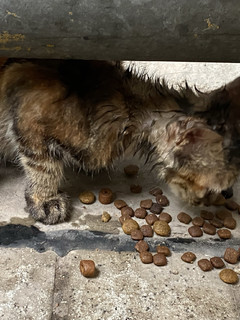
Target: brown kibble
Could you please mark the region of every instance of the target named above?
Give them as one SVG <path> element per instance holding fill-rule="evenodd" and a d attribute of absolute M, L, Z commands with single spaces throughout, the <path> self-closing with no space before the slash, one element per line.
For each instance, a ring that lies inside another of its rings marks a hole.
<path fill-rule="evenodd" d="M 157 253 L 160 253 L 165 255 L 166 256 L 170 256 L 171 254 L 171 253 L 170 249 L 166 246 L 164 246 L 158 245 L 156 248 Z"/>
<path fill-rule="evenodd" d="M 212 212 L 205 210 L 201 210 L 200 215 L 203 219 L 208 220 L 212 220 L 214 218 L 214 214 Z"/>
<path fill-rule="evenodd" d="M 135 217 L 137 218 L 144 219 L 146 217 L 147 213 L 146 209 L 142 208 L 137 208 L 134 213 Z"/>
<path fill-rule="evenodd" d="M 236 227 L 236 220 L 234 218 L 230 217 L 226 217 L 223 221 L 224 226 L 227 228 L 231 229 L 235 229 Z"/>
<path fill-rule="evenodd" d="M 161 205 L 157 203 L 153 203 L 150 209 L 150 213 L 151 212 L 155 214 L 160 214 L 161 213 L 163 209 Z"/>
<path fill-rule="evenodd" d="M 142 186 L 133 184 L 130 186 L 130 191 L 133 193 L 141 193 L 142 191 Z"/>
<path fill-rule="evenodd" d="M 140 203 L 140 207 L 146 209 L 150 209 L 152 205 L 152 200 L 150 199 L 145 199 L 147 200 L 142 200 Z"/>
<path fill-rule="evenodd" d="M 124 216 L 128 216 L 132 217 L 134 216 L 134 212 L 132 208 L 128 206 L 126 206 L 122 208 L 121 211 L 121 215 Z"/>
<path fill-rule="evenodd" d="M 140 253 L 140 257 L 141 261 L 145 264 L 149 264 L 153 262 L 153 257 L 151 253 L 146 251 L 144 251 Z"/>
<path fill-rule="evenodd" d="M 234 211 L 238 209 L 239 207 L 239 206 L 234 200 L 228 199 L 225 201 L 225 207 L 230 210 Z"/>
<path fill-rule="evenodd" d="M 82 203 L 86 204 L 90 204 L 94 203 L 95 199 L 95 194 L 94 196 L 93 192 L 89 191 L 84 191 L 79 194 L 79 199 Z"/>
<path fill-rule="evenodd" d="M 138 252 L 142 252 L 147 251 L 149 250 L 149 246 L 148 246 L 147 242 L 143 241 L 145 240 L 140 240 L 140 242 L 139 240 L 135 246 L 135 248 Z"/>
<path fill-rule="evenodd" d="M 94 277 L 95 275 L 95 265 L 94 261 L 90 260 L 81 260 L 80 263 L 80 270 L 81 274 L 85 277 Z"/>
<path fill-rule="evenodd" d="M 161 214 L 160 212 L 159 219 L 160 221 L 164 221 L 168 223 L 169 223 L 173 220 L 172 219 L 171 215 L 166 212 L 162 212 Z"/>
<path fill-rule="evenodd" d="M 123 224 L 124 222 L 125 221 L 129 219 L 130 219 L 132 218 L 128 215 L 124 216 L 121 216 L 119 219 L 120 223 Z"/>
<path fill-rule="evenodd" d="M 231 231 L 227 229 L 219 229 L 217 232 L 218 236 L 222 239 L 230 239 L 231 237 Z"/>
<path fill-rule="evenodd" d="M 152 214 L 148 214 L 145 218 L 146 222 L 150 225 L 153 225 L 155 221 L 158 221 L 158 217 L 153 213 Z"/>
<path fill-rule="evenodd" d="M 223 268 L 225 265 L 223 261 L 220 257 L 212 257 L 210 260 L 210 261 L 212 264 L 214 268 Z"/>
<path fill-rule="evenodd" d="M 204 223 L 204 219 L 201 217 L 195 217 L 194 219 L 193 217 L 192 224 L 199 227 L 202 227 Z"/>
<path fill-rule="evenodd" d="M 209 221 L 210 223 L 211 224 L 217 228 L 222 228 L 223 226 L 223 225 L 222 221 L 219 220 L 215 218 Z"/>
<path fill-rule="evenodd" d="M 207 271 L 211 271 L 213 268 L 212 264 L 211 263 L 208 259 L 202 259 L 198 261 L 198 265 L 201 269 L 201 270 L 205 272 Z"/>
<path fill-rule="evenodd" d="M 158 266 L 163 266 L 167 265 L 167 261 L 166 256 L 162 253 L 158 253 L 154 255 L 153 256 L 153 263 Z"/>
<path fill-rule="evenodd" d="M 134 176 L 138 174 L 139 168 L 137 165 L 135 165 L 129 164 L 131 165 L 126 165 L 128 166 L 124 167 L 124 171 L 127 176 L 130 177 Z"/>
<path fill-rule="evenodd" d="M 161 188 L 157 187 L 152 188 L 149 192 L 150 194 L 154 196 L 161 195 L 163 193 Z"/>
<path fill-rule="evenodd" d="M 180 212 L 177 216 L 178 220 L 183 223 L 185 224 L 189 224 L 192 220 L 192 219 L 188 214 L 184 212 Z"/>
<path fill-rule="evenodd" d="M 218 210 L 215 215 L 216 215 L 216 218 L 220 219 L 218 220 L 223 220 L 227 217 L 232 217 L 232 215 L 231 211 L 230 211 L 226 209 L 220 209 L 222 210 Z"/>
<path fill-rule="evenodd" d="M 215 235 L 216 233 L 216 228 L 211 224 L 207 222 L 205 222 L 203 226 L 203 231 L 207 234 L 211 235 Z"/>
<path fill-rule="evenodd" d="M 155 233 L 161 236 L 168 236 L 170 234 L 171 230 L 171 229 L 167 222 L 163 221 L 155 221 L 153 225 L 153 229 Z"/>
<path fill-rule="evenodd" d="M 196 255 L 192 252 L 185 252 L 181 257 L 181 259 L 185 262 L 189 263 L 193 263 L 196 259 Z"/>
<path fill-rule="evenodd" d="M 124 221 L 122 225 L 122 230 L 123 228 L 124 233 L 130 235 L 133 230 L 139 229 L 139 225 L 138 224 L 135 220 L 131 219 L 128 219 Z"/>
<path fill-rule="evenodd" d="M 149 225 L 144 225 L 140 227 L 140 229 L 144 237 L 153 237 L 153 230 L 151 226 Z"/>
<path fill-rule="evenodd" d="M 234 264 L 236 264 L 238 260 L 239 256 L 239 251 L 238 251 L 233 248 L 227 248 L 225 251 L 224 256 L 224 260 L 229 263 Z"/>
<path fill-rule="evenodd" d="M 226 199 L 225 198 L 222 194 L 219 194 L 215 200 L 212 204 L 213 205 L 217 206 L 221 206 L 225 204 Z"/>
<path fill-rule="evenodd" d="M 131 238 L 134 240 L 138 240 L 138 241 L 143 239 L 143 235 L 142 231 L 141 231 L 137 229 L 135 231 L 134 229 L 131 233 Z"/>
<path fill-rule="evenodd" d="M 105 223 L 109 221 L 111 218 L 110 214 L 108 212 L 104 211 L 101 217 L 101 221 Z"/>
<path fill-rule="evenodd" d="M 114 203 L 114 204 L 116 208 L 121 210 L 123 207 L 127 206 L 126 202 L 123 200 L 117 199 L 119 200 L 115 200 Z"/>
<path fill-rule="evenodd" d="M 236 272 L 230 269 L 226 269 L 228 268 L 224 269 L 219 273 L 219 275 L 220 279 L 224 282 L 230 284 L 236 284 L 239 280 L 238 276 Z"/>
<path fill-rule="evenodd" d="M 168 198 L 164 195 L 157 195 L 156 198 L 156 202 L 162 206 L 164 207 L 169 205 L 169 202 Z"/>
<path fill-rule="evenodd" d="M 201 237 L 203 234 L 203 232 L 200 227 L 196 226 L 193 226 L 189 228 L 188 229 L 189 234 L 193 237 Z"/>
<path fill-rule="evenodd" d="M 107 188 L 104 188 L 100 190 L 98 198 L 101 203 L 104 204 L 110 204 L 112 202 L 113 198 L 113 193 L 111 189 Z"/>

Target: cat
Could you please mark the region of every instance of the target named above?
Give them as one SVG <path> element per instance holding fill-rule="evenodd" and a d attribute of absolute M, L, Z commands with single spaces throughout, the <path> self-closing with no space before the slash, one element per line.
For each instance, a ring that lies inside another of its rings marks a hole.
<path fill-rule="evenodd" d="M 186 86 L 177 90 L 170 88 L 158 79 L 154 80 L 145 75 L 139 74 L 130 68 L 125 69 L 120 62 L 102 61 L 62 60 L 25 60 L 9 59 L 0 71 L 0 149 L 1 159 L 15 159 L 24 170 L 27 180 L 25 194 L 28 211 L 33 218 L 46 224 L 54 224 L 68 219 L 71 212 L 71 204 L 68 196 L 59 190 L 59 186 L 64 176 L 64 165 L 74 164 L 87 172 L 109 167 L 127 151 L 145 156 L 152 164 L 152 168 L 161 179 L 167 182 L 178 196 L 194 205 L 205 204 L 214 196 L 233 185 L 237 178 L 239 170 L 239 159 L 240 79 L 236 80 L 223 88 L 207 93 L 201 93 Z"/>

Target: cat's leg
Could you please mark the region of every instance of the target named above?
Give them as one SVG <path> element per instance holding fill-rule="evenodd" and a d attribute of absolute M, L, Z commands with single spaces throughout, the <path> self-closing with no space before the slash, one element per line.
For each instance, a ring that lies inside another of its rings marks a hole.
<path fill-rule="evenodd" d="M 50 157 L 45 157 L 41 155 L 29 156 L 22 154 L 20 156 L 20 161 L 25 171 L 27 178 L 27 185 L 25 193 L 25 196 L 27 204 L 27 209 L 34 219 L 42 222 L 46 224 L 54 224 L 66 220 L 70 214 L 71 206 L 67 195 L 59 192 L 59 186 L 63 176 L 63 162 Z"/>

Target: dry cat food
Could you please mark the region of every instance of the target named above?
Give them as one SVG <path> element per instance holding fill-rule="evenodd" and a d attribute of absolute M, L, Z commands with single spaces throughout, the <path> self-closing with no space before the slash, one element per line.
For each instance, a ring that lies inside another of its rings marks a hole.
<path fill-rule="evenodd" d="M 134 213 L 135 217 L 137 218 L 144 219 L 146 217 L 147 213 L 146 209 L 142 208 L 137 208 Z"/>
<path fill-rule="evenodd" d="M 157 253 L 160 253 L 165 255 L 166 256 L 170 256 L 171 254 L 171 253 L 170 249 L 166 246 L 164 246 L 158 245 L 156 248 Z"/>
<path fill-rule="evenodd" d="M 217 228 L 222 228 L 223 226 L 223 225 L 222 221 L 219 220 L 215 218 L 209 221 L 210 223 L 211 224 Z"/>
<path fill-rule="evenodd" d="M 220 257 L 212 257 L 210 260 L 210 261 L 212 264 L 214 268 L 223 268 L 225 265 L 223 261 Z"/>
<path fill-rule="evenodd" d="M 116 208 L 121 210 L 123 207 L 127 206 L 126 202 L 124 200 L 118 199 L 114 201 L 114 204 Z"/>
<path fill-rule="evenodd" d="M 133 184 L 131 185 L 130 186 L 130 191 L 133 193 L 141 193 L 142 191 L 142 186 L 141 185 L 137 185 Z"/>
<path fill-rule="evenodd" d="M 124 221 L 122 225 L 122 230 L 123 228 L 124 233 L 130 235 L 133 230 L 139 229 L 139 225 L 138 224 L 135 220 L 131 219 L 128 219 Z"/>
<path fill-rule="evenodd" d="M 193 263 L 196 259 L 196 255 L 192 252 L 185 252 L 181 257 L 181 259 L 185 262 L 189 263 Z"/>
<path fill-rule="evenodd" d="M 229 263 L 234 264 L 236 264 L 238 260 L 239 256 L 239 251 L 238 251 L 233 248 L 227 248 L 225 251 L 224 256 L 224 260 Z"/>
<path fill-rule="evenodd" d="M 84 191 L 79 194 L 79 199 L 82 203 L 86 204 L 90 204 L 94 203 L 95 199 L 95 194 L 94 196 L 93 192 L 89 191 Z"/>
<path fill-rule="evenodd" d="M 181 222 L 185 224 L 189 224 L 192 220 L 192 218 L 188 214 L 184 212 L 180 212 L 177 216 L 178 220 Z"/>
<path fill-rule="evenodd" d="M 168 198 L 164 195 L 157 195 L 156 198 L 156 202 L 160 204 L 160 205 L 164 207 L 169 205 L 169 201 Z"/>
<path fill-rule="evenodd" d="M 219 275 L 220 279 L 224 282 L 230 284 L 235 284 L 237 283 L 239 279 L 238 280 L 238 276 L 236 272 L 230 269 L 226 269 L 228 268 L 224 269 L 219 273 Z"/>
<path fill-rule="evenodd" d="M 192 224 L 199 227 L 202 227 L 204 223 L 204 219 L 201 217 L 196 217 L 192 219 Z"/>
<path fill-rule="evenodd" d="M 145 218 L 146 222 L 150 225 L 153 225 L 155 221 L 158 221 L 158 217 L 153 213 L 152 214 L 148 214 Z"/>
<path fill-rule="evenodd" d="M 230 239 L 231 237 L 231 231 L 227 229 L 219 229 L 217 232 L 218 236 L 222 239 Z"/>
<path fill-rule="evenodd" d="M 152 188 L 149 192 L 150 194 L 154 196 L 161 195 L 163 193 L 162 189 L 159 188 L 159 187 L 156 187 Z"/>
<path fill-rule="evenodd" d="M 161 213 L 163 209 L 161 205 L 157 203 L 153 203 L 150 209 L 150 213 L 151 212 L 155 214 L 160 214 Z"/>
<path fill-rule="evenodd" d="M 153 237 L 153 230 L 151 226 L 149 225 L 142 225 L 140 228 L 141 231 L 144 237 Z"/>
<path fill-rule="evenodd" d="M 148 246 L 147 242 L 143 241 L 145 240 L 140 240 L 140 242 L 139 240 L 135 246 L 135 248 L 138 252 L 142 252 L 147 251 L 149 250 L 149 246 Z"/>
<path fill-rule="evenodd" d="M 193 237 L 201 237 L 203 234 L 203 232 L 201 228 L 197 226 L 193 226 L 189 228 L 188 229 L 189 234 Z"/>
<path fill-rule="evenodd" d="M 227 228 L 231 229 L 235 229 L 236 227 L 236 220 L 234 218 L 230 217 L 226 217 L 223 221 L 224 226 Z"/>
<path fill-rule="evenodd" d="M 203 219 L 208 220 L 212 220 L 214 218 L 214 214 L 212 212 L 205 210 L 201 210 L 200 215 Z"/>
<path fill-rule="evenodd" d="M 153 229 L 155 233 L 161 236 L 168 236 L 170 234 L 171 230 L 171 229 L 167 222 L 163 221 L 155 221 L 153 225 Z"/>
<path fill-rule="evenodd" d="M 158 266 L 163 266 L 167 265 L 167 261 L 166 256 L 162 253 L 158 253 L 154 255 L 153 256 L 153 263 Z"/>
<path fill-rule="evenodd" d="M 207 271 L 211 271 L 213 268 L 212 264 L 211 263 L 208 259 L 202 259 L 198 261 L 198 265 L 201 269 L 201 270 L 205 272 Z"/>
<path fill-rule="evenodd" d="M 207 222 L 205 222 L 203 226 L 203 231 L 207 234 L 211 235 L 215 235 L 216 233 L 216 228 L 211 224 Z"/>
<path fill-rule="evenodd" d="M 228 199 L 225 201 L 225 207 L 230 210 L 234 211 L 238 209 L 239 207 L 239 206 L 234 200 Z"/>
<path fill-rule="evenodd" d="M 85 277 L 94 277 L 95 275 L 95 264 L 93 260 L 81 260 L 80 263 L 80 270 L 81 274 Z"/>
<path fill-rule="evenodd" d="M 230 211 L 226 209 L 220 209 L 222 210 L 218 210 L 215 215 L 216 215 L 216 218 L 223 221 L 226 217 L 232 217 L 232 215 L 231 211 Z"/>
<path fill-rule="evenodd" d="M 159 219 L 160 221 L 164 221 L 168 223 L 169 223 L 173 220 L 172 219 L 171 215 L 166 212 L 162 212 L 161 214 L 160 212 Z"/>
<path fill-rule="evenodd" d="M 131 234 L 131 238 L 134 240 L 138 240 L 138 241 L 143 239 L 143 235 L 144 236 L 141 230 L 136 229 L 132 231 Z"/>
<path fill-rule="evenodd" d="M 105 223 L 109 221 L 111 218 L 110 214 L 108 212 L 104 211 L 101 217 L 101 221 Z"/>
<path fill-rule="evenodd" d="M 140 253 L 140 257 L 141 261 L 145 264 L 149 264 L 153 262 L 153 258 L 152 253 L 151 253 L 147 251 L 144 251 Z"/>
<path fill-rule="evenodd" d="M 134 216 L 134 212 L 132 208 L 128 206 L 126 206 L 122 208 L 121 211 L 121 215 L 124 216 L 128 216 L 132 217 Z"/>
<path fill-rule="evenodd" d="M 139 168 L 137 165 L 135 165 L 129 164 L 131 165 L 126 165 L 128 166 L 124 167 L 124 171 L 126 175 L 130 177 L 134 176 L 138 174 Z"/>
<path fill-rule="evenodd" d="M 146 200 L 142 200 L 140 203 L 140 207 L 146 209 L 150 209 L 152 205 L 152 200 L 150 199 L 144 199 Z"/>
<path fill-rule="evenodd" d="M 113 200 L 113 193 L 111 189 L 108 188 L 104 188 L 100 190 L 98 198 L 101 203 L 104 204 L 110 204 Z"/>
<path fill-rule="evenodd" d="M 119 220 L 121 224 L 121 226 L 124 222 L 125 221 L 132 218 L 130 217 L 132 216 L 126 216 L 128 215 L 124 216 L 121 216 L 119 219 Z"/>

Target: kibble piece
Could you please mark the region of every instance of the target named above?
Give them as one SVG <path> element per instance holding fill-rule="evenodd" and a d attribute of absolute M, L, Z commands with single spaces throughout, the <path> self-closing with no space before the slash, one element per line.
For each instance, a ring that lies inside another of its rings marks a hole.
<path fill-rule="evenodd" d="M 167 222 L 163 221 L 155 221 L 153 225 L 153 229 L 155 233 L 161 236 L 168 236 L 170 234 L 171 230 L 171 229 Z"/>
<path fill-rule="evenodd" d="M 150 194 L 154 196 L 161 195 L 163 193 L 162 189 L 158 187 L 156 187 L 152 188 L 149 192 Z"/>
<path fill-rule="evenodd" d="M 98 200 L 99 198 L 99 201 L 103 204 L 110 204 L 112 202 L 113 198 L 113 193 L 111 189 L 107 188 L 104 188 L 100 190 Z"/>
<path fill-rule="evenodd" d="M 216 233 L 216 228 L 211 224 L 207 222 L 205 222 L 203 226 L 203 231 L 207 234 L 211 235 L 215 235 Z"/>
<path fill-rule="evenodd" d="M 146 222 L 150 225 L 153 225 L 155 221 L 158 221 L 158 217 L 153 213 L 152 214 L 148 214 L 145 218 Z"/>
<path fill-rule="evenodd" d="M 201 270 L 205 272 L 207 271 L 211 271 L 213 268 L 212 264 L 211 263 L 208 259 L 202 259 L 198 261 L 198 265 L 201 269 Z"/>
<path fill-rule="evenodd" d="M 217 206 L 221 206 L 225 204 L 226 199 L 225 198 L 222 194 L 219 194 L 215 200 L 212 204 L 213 205 Z"/>
<path fill-rule="evenodd" d="M 162 253 L 158 253 L 154 255 L 153 256 L 153 263 L 158 266 L 163 266 L 167 265 L 167 261 L 166 256 Z"/>
<path fill-rule="evenodd" d="M 180 212 L 177 216 L 178 220 L 181 222 L 185 224 L 189 224 L 192 220 L 192 218 L 188 214 L 184 212 Z"/>
<path fill-rule="evenodd" d="M 215 226 L 217 228 L 222 228 L 223 226 L 223 225 L 222 221 L 219 220 L 215 218 L 209 221 L 213 226 Z"/>
<path fill-rule="evenodd" d="M 133 184 L 130 186 L 130 191 L 133 193 L 141 193 L 142 191 L 142 186 Z"/>
<path fill-rule="evenodd" d="M 167 197 L 164 195 L 157 195 L 156 198 L 156 202 L 160 204 L 161 206 L 165 207 L 169 205 L 169 201 Z"/>
<path fill-rule="evenodd" d="M 126 165 L 128 166 L 124 167 L 124 171 L 126 175 L 130 177 L 134 176 L 138 174 L 139 168 L 137 165 L 129 164 L 131 165 Z"/>
<path fill-rule="evenodd" d="M 138 252 L 142 252 L 147 251 L 149 250 L 149 246 L 148 246 L 147 242 L 143 241 L 145 240 L 140 240 L 140 242 L 139 240 L 135 246 L 135 248 Z"/>
<path fill-rule="evenodd" d="M 228 199 L 225 201 L 225 207 L 230 210 L 234 211 L 238 209 L 239 207 L 239 206 L 234 200 Z"/>
<path fill-rule="evenodd" d="M 95 199 L 95 194 L 94 196 L 93 192 L 89 191 L 84 191 L 79 194 L 79 199 L 82 203 L 86 204 L 90 204 L 94 203 Z"/>
<path fill-rule="evenodd" d="M 161 213 L 163 209 L 161 205 L 157 203 L 153 203 L 150 209 L 150 213 L 151 212 L 155 214 L 160 214 Z"/>
<path fill-rule="evenodd" d="M 225 265 L 223 261 L 220 257 L 212 257 L 210 260 L 210 261 L 212 264 L 214 268 L 223 268 Z"/>
<path fill-rule="evenodd" d="M 140 228 L 141 231 L 144 237 L 153 237 L 153 230 L 151 226 L 149 225 L 142 225 Z"/>
<path fill-rule="evenodd" d="M 145 199 L 147 200 L 142 200 L 140 203 L 140 207 L 146 209 L 150 209 L 152 205 L 152 200 L 150 199 Z"/>
<path fill-rule="evenodd" d="M 110 214 L 108 212 L 104 211 L 101 217 L 101 221 L 105 223 L 109 221 L 111 218 Z"/>
<path fill-rule="evenodd" d="M 158 245 L 156 248 L 157 253 L 160 253 L 165 255 L 166 256 L 170 256 L 171 254 L 171 253 L 170 249 L 166 246 L 164 246 Z"/>
<path fill-rule="evenodd" d="M 239 256 L 239 252 L 233 248 L 227 248 L 225 251 L 224 256 L 224 260 L 227 262 L 232 264 L 236 264 L 238 260 Z"/>
<path fill-rule="evenodd" d="M 214 218 L 214 214 L 212 212 L 205 210 L 201 210 L 200 215 L 203 219 L 208 220 L 212 220 Z"/>
<path fill-rule="evenodd" d="M 138 240 L 138 241 L 143 239 L 143 235 L 142 231 L 141 231 L 137 229 L 135 231 L 134 229 L 131 233 L 131 238 L 134 240 Z"/>
<path fill-rule="evenodd" d="M 116 208 L 121 210 L 123 207 L 127 206 L 126 202 L 123 200 L 117 199 L 119 200 L 115 200 L 114 203 L 114 204 Z"/>
<path fill-rule="evenodd" d="M 218 210 L 215 215 L 216 215 L 216 218 L 220 219 L 218 220 L 223 220 L 227 217 L 232 217 L 232 215 L 231 211 L 230 211 L 226 209 L 220 209 L 222 210 Z"/>
<path fill-rule="evenodd" d="M 204 219 L 201 217 L 195 217 L 194 219 L 193 217 L 192 224 L 199 227 L 202 227 L 204 223 Z"/>
<path fill-rule="evenodd" d="M 220 279 L 224 282 L 230 284 L 235 284 L 239 281 L 238 276 L 236 272 L 230 269 L 226 269 L 228 268 L 224 269 L 219 273 L 219 275 Z"/>
<path fill-rule="evenodd" d="M 130 217 L 132 216 L 127 215 L 125 216 L 121 216 L 119 219 L 120 223 L 123 224 L 124 222 L 125 221 L 132 218 Z"/>
<path fill-rule="evenodd" d="M 94 277 L 95 275 L 95 264 L 93 260 L 81 260 L 80 263 L 80 270 L 81 274 L 85 277 Z"/>
<path fill-rule="evenodd" d="M 231 231 L 227 229 L 219 229 L 217 232 L 218 236 L 222 239 L 230 239 L 231 237 Z"/>
<path fill-rule="evenodd" d="M 196 259 L 196 255 L 192 252 L 185 252 L 181 257 L 181 259 L 185 262 L 189 263 L 193 263 Z"/>
<path fill-rule="evenodd" d="M 128 219 L 124 221 L 122 225 L 122 230 L 123 228 L 124 233 L 130 235 L 133 230 L 139 229 L 139 225 L 138 224 L 135 220 L 131 219 Z"/>
<path fill-rule="evenodd" d="M 223 221 L 224 226 L 227 228 L 231 229 L 235 229 L 236 227 L 236 220 L 234 218 L 230 217 L 226 217 Z"/>
<path fill-rule="evenodd" d="M 147 213 L 146 209 L 142 208 L 137 208 L 134 213 L 135 217 L 137 218 L 144 219 L 146 217 Z"/>
<path fill-rule="evenodd" d="M 133 217 L 134 216 L 134 212 L 132 208 L 128 206 L 126 206 L 122 208 L 121 211 L 121 215 L 124 216 L 129 216 Z"/>
<path fill-rule="evenodd" d="M 169 223 L 173 220 L 172 219 L 171 215 L 166 212 L 162 212 L 161 214 L 160 212 L 159 219 L 160 221 L 164 221 L 168 223 Z"/>
<path fill-rule="evenodd" d="M 152 253 L 145 251 L 144 251 L 140 253 L 140 257 L 141 261 L 145 264 L 148 264 L 153 262 L 153 258 Z"/>
<path fill-rule="evenodd" d="M 193 237 L 201 237 L 203 234 L 203 232 L 201 228 L 197 226 L 193 226 L 189 228 L 188 229 L 189 234 Z"/>

